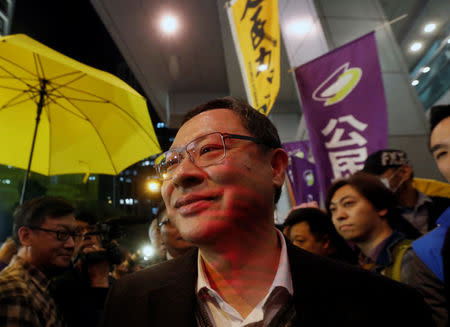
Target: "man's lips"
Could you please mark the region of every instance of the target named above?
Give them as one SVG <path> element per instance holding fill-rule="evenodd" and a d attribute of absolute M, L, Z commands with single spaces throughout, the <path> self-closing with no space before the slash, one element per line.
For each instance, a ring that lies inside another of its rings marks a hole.
<path fill-rule="evenodd" d="M 345 224 L 340 226 L 339 225 L 339 230 L 345 230 L 350 229 L 354 226 L 351 224 Z"/>
<path fill-rule="evenodd" d="M 203 201 L 209 201 L 217 199 L 219 196 L 219 194 L 189 194 L 178 199 L 175 203 L 174 208 L 178 209 L 185 206 L 190 205 L 193 203 Z"/>
<path fill-rule="evenodd" d="M 179 210 L 178 211 L 181 215 L 186 216 L 196 214 L 210 207 L 211 203 L 215 200 L 219 198 L 219 194 L 212 194 L 191 194 L 182 197 L 178 199 L 175 203 L 174 208 Z"/>

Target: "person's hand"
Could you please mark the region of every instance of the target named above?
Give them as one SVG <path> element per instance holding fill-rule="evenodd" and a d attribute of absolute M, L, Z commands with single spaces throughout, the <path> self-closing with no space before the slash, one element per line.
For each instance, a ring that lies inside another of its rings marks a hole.
<path fill-rule="evenodd" d="M 9 237 L 5 241 L 0 249 L 0 261 L 1 261 L 5 263 L 9 263 L 12 258 L 17 252 L 17 247 L 13 239 Z"/>

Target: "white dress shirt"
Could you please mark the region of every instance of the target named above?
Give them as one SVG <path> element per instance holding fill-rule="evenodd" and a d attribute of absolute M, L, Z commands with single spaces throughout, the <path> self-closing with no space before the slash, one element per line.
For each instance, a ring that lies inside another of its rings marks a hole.
<path fill-rule="evenodd" d="M 210 286 L 209 281 L 205 273 L 203 261 L 199 251 L 198 260 L 198 275 L 196 288 L 196 292 L 201 304 L 208 315 L 213 326 L 228 327 L 240 327 L 245 326 L 251 323 L 262 322 L 262 326 L 267 326 L 275 315 L 290 298 L 293 294 L 293 290 L 292 281 L 285 240 L 281 232 L 277 230 L 278 239 L 281 245 L 281 252 L 277 270 L 275 277 L 266 295 L 257 305 L 245 319 L 231 305 L 224 301 L 220 295 Z"/>

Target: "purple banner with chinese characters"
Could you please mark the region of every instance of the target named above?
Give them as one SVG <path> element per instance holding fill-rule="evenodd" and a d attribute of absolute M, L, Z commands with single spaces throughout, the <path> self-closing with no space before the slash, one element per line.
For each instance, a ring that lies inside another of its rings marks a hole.
<path fill-rule="evenodd" d="M 374 32 L 372 32 L 299 67 L 295 71 L 312 149 L 320 182 L 321 189 L 325 194 L 328 187 L 333 180 L 346 177 L 361 169 L 368 154 L 387 147 L 388 131 L 386 104 Z"/>
<path fill-rule="evenodd" d="M 310 149 L 309 141 L 301 141 L 299 142 L 285 143 L 282 145 L 288 154 L 289 158 L 289 162 L 287 168 L 287 174 L 291 187 L 295 202 L 294 206 L 302 203 L 314 201 L 320 202 L 319 183 L 315 169 L 315 164 L 310 162 L 308 159 L 309 148 Z"/>

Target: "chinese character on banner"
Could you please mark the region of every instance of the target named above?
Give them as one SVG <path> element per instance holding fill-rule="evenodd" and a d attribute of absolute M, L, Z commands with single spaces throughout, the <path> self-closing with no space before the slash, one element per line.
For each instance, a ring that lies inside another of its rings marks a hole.
<path fill-rule="evenodd" d="M 388 129 L 386 103 L 374 32 L 372 32 L 299 67 L 295 71 L 302 102 L 302 107 L 308 130 L 312 153 L 315 159 L 316 166 L 322 192 L 326 194 L 327 188 L 333 180 L 346 177 L 363 168 L 364 162 L 369 154 L 376 151 L 387 147 Z"/>
<path fill-rule="evenodd" d="M 329 151 L 328 153 L 333 172 L 333 176 L 332 180 L 345 177 L 352 174 L 357 171 L 361 170 L 367 157 L 367 148 L 365 147 L 367 140 L 358 132 L 363 132 L 367 127 L 368 125 L 357 120 L 351 115 L 347 115 L 336 119 L 332 118 L 321 132 L 321 133 L 330 140 L 325 142 L 325 146 Z M 339 123 L 341 127 L 336 127 Z M 339 150 L 343 148 L 347 149 Z"/>
<path fill-rule="evenodd" d="M 278 16 L 278 0 L 231 0 L 227 11 L 231 27 L 232 34 L 243 77 L 249 103 L 262 113 L 268 115 L 277 97 L 280 85 L 280 36 Z"/>

